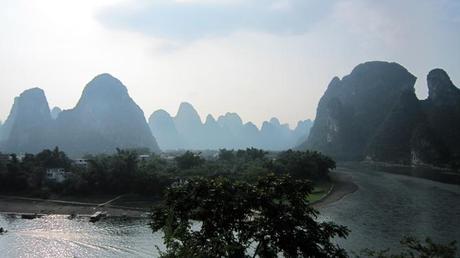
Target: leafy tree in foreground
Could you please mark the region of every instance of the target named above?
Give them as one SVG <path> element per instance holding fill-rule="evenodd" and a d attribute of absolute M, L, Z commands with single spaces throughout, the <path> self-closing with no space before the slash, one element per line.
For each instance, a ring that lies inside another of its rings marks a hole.
<path fill-rule="evenodd" d="M 454 258 L 457 250 L 455 241 L 445 245 L 434 243 L 431 239 L 427 238 L 424 243 L 412 237 L 407 237 L 401 240 L 401 245 L 405 251 L 399 254 L 390 254 L 390 250 L 376 251 L 369 250 L 367 249 L 361 252 L 362 257 L 388 258 L 450 258 Z M 358 258 L 361 256 L 357 256 Z"/>
<path fill-rule="evenodd" d="M 347 257 L 345 251 L 330 241 L 333 237 L 345 237 L 349 234 L 346 228 L 330 222 L 318 222 L 314 219 L 319 213 L 311 207 L 305 198 L 312 190 L 310 183 L 304 180 L 296 180 L 288 176 L 279 176 L 269 175 L 261 178 L 253 184 L 231 180 L 223 177 L 211 178 L 194 178 L 168 189 L 162 205 L 155 208 L 152 214 L 151 228 L 155 231 L 163 230 L 165 234 L 164 239 L 167 249 L 161 256 L 166 257 L 276 257 L 281 253 L 286 257 Z"/>

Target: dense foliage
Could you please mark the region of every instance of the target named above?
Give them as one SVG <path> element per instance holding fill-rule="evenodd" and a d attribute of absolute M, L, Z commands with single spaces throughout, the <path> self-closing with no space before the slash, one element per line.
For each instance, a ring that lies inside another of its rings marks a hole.
<path fill-rule="evenodd" d="M 311 192 L 312 187 L 309 181 L 296 179 L 286 175 L 278 177 L 272 174 L 260 178 L 254 183 L 235 181 L 224 177 L 208 178 L 199 177 L 187 180 L 168 189 L 165 196 L 163 204 L 155 209 L 153 213 L 151 226 L 154 231 L 163 230 L 168 252 L 161 254 L 165 257 L 251 257 L 250 255 L 262 257 L 277 257 L 280 252 L 286 257 L 346 257 L 345 251 L 329 241 L 334 237 L 346 237 L 349 231 L 345 228 L 330 222 L 316 222 L 317 213 L 304 198 Z"/>
<path fill-rule="evenodd" d="M 201 166 L 206 161 L 198 154 L 194 153 L 190 151 L 187 151 L 182 155 L 175 158 L 175 160 L 179 169 L 192 169 L 192 168 Z"/>
<path fill-rule="evenodd" d="M 132 150 L 125 150 L 117 149 L 114 155 L 88 155 L 84 158 L 89 162 L 86 167 L 75 164 L 67 157 L 65 153 L 56 148 L 52 150 L 45 150 L 35 155 L 27 154 L 22 160 L 18 160 L 14 154 L 7 162 L 0 162 L 0 189 L 9 192 L 19 192 L 24 191 L 45 196 L 50 192 L 61 194 L 123 193 L 136 193 L 146 195 L 160 195 L 170 185 L 174 182 L 197 176 L 224 176 L 245 181 L 255 181 L 258 177 L 271 173 L 280 174 L 291 174 L 296 178 L 305 178 L 315 181 L 328 179 L 328 172 L 335 167 L 335 163 L 329 158 L 316 152 L 298 152 L 290 151 L 278 153 L 269 153 L 262 150 L 252 148 L 236 151 L 223 149 L 213 155 L 207 156 L 189 151 L 182 153 L 166 154 L 162 156 L 149 153 L 146 149 Z M 62 168 L 71 173 L 62 184 L 47 180 L 45 176 L 46 170 L 51 168 Z M 140 158 L 140 154 L 148 153 L 147 158 Z"/>
<path fill-rule="evenodd" d="M 117 153 L 113 155 L 108 155 L 88 156 L 89 164 L 88 168 L 81 174 L 82 178 L 90 189 L 97 189 L 97 191 L 107 193 L 127 193 L 129 192 L 155 195 L 160 194 L 163 189 L 173 181 L 166 175 L 164 169 L 168 165 L 156 156 L 151 157 L 147 160 L 139 160 L 137 151 L 131 150 L 123 150 L 117 149 Z"/>
<path fill-rule="evenodd" d="M 307 151 L 296 151 L 288 150 L 288 151 L 280 153 L 275 163 L 275 171 L 279 171 L 283 173 L 288 173 L 293 176 L 298 178 L 311 179 L 327 179 L 328 175 L 327 171 L 334 169 L 336 165 L 334 160 L 322 154 L 317 152 Z"/>
<path fill-rule="evenodd" d="M 16 155 L 12 154 L 8 162 L 0 162 L 0 188 L 3 191 L 19 191 L 40 189 L 45 183 L 45 174 L 47 168 L 58 167 L 69 169 L 71 166 L 71 160 L 67 157 L 65 153 L 56 148 L 53 150 L 44 150 L 36 155 L 26 154 L 20 161 Z"/>

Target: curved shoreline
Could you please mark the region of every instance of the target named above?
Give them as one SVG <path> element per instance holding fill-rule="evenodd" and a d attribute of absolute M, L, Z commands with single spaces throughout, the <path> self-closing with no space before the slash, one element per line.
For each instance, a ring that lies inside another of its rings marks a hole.
<path fill-rule="evenodd" d="M 87 203 L 61 202 L 57 203 L 52 200 L 27 198 L 11 196 L 0 196 L 0 214 L 10 215 L 19 214 L 31 214 L 54 215 L 65 215 L 78 214 L 78 216 L 88 216 L 95 213 L 97 211 L 104 211 L 111 217 L 143 217 L 149 210 L 131 207 L 127 207 L 112 205 L 101 206 L 96 203 Z M 352 175 L 342 173 L 333 171 L 330 175 L 333 183 L 328 192 L 320 199 L 311 203 L 312 207 L 316 209 L 320 209 L 335 202 L 339 201 L 347 195 L 352 193 L 358 190 L 358 186 L 352 182 Z"/>
<path fill-rule="evenodd" d="M 412 177 L 421 178 L 429 180 L 443 183 L 456 185 L 460 185 L 460 171 L 456 171 L 449 169 L 431 166 L 413 166 L 397 164 L 381 162 L 343 162 L 338 164 L 340 167 L 340 169 L 368 169 L 393 174 L 403 175 Z"/>
<path fill-rule="evenodd" d="M 334 184 L 331 188 L 328 193 L 319 200 L 311 204 L 315 209 L 320 209 L 335 202 L 339 201 L 347 195 L 353 193 L 359 189 L 357 185 L 352 182 L 352 175 L 347 175 L 340 173 L 335 172 L 331 172 L 331 178 Z"/>

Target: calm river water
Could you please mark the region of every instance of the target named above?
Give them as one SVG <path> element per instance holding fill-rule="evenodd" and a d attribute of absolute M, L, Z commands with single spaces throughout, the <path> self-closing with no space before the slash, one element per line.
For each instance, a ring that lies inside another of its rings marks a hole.
<path fill-rule="evenodd" d="M 339 224 L 347 225 L 352 231 L 348 239 L 337 242 L 348 250 L 359 250 L 366 247 L 381 249 L 397 245 L 402 236 L 408 234 L 422 238 L 428 235 L 438 241 L 460 240 L 460 186 L 440 183 L 423 179 L 363 169 L 339 169 L 339 173 L 350 174 L 359 190 L 346 196 L 339 201 L 322 208 L 320 220 L 332 220 Z M 16 219 L 0 215 L 0 226 L 10 231 L 0 237 L 0 257 L 146 257 L 157 256 L 156 245 L 162 247 L 161 233 L 153 234 L 147 224 L 148 220 L 136 219 L 129 220 L 117 219 L 107 219 L 93 224 L 84 219 L 69 220 L 64 216 L 49 216 L 33 220 Z"/>

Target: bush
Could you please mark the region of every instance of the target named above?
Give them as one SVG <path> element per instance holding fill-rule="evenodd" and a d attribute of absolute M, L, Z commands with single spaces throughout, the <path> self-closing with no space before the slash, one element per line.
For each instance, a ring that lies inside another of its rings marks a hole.
<path fill-rule="evenodd" d="M 315 219 L 318 213 L 308 203 L 305 198 L 312 190 L 310 183 L 304 180 L 296 180 L 289 176 L 285 175 L 279 177 L 272 174 L 261 178 L 254 184 L 232 180 L 223 177 L 211 178 L 193 178 L 179 183 L 168 189 L 162 204 L 153 210 L 151 226 L 154 231 L 162 230 L 165 234 L 164 239 L 167 249 L 161 257 L 250 257 L 251 251 L 260 257 L 277 257 L 280 252 L 286 257 L 347 257 L 345 251 L 331 242 L 333 237 L 346 237 L 349 231 L 345 228 L 330 222 L 317 222 Z"/>

